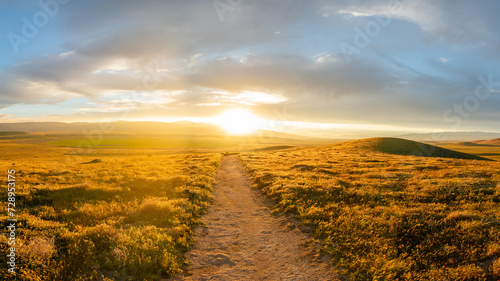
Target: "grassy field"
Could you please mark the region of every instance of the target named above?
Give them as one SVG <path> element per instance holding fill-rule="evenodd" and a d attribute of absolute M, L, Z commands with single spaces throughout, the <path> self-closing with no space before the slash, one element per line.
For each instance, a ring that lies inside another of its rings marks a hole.
<path fill-rule="evenodd" d="M 454 143 L 443 143 L 441 144 L 436 144 L 441 147 L 462 152 L 470 154 L 472 154 L 484 157 L 498 161 L 500 161 L 500 146 L 473 146 L 461 145 Z"/>
<path fill-rule="evenodd" d="M 190 139 L 181 137 L 177 138 L 155 137 L 106 137 L 95 146 L 99 148 L 149 148 L 172 147 L 225 147 L 238 145 L 238 141 L 229 139 L 225 140 L 206 138 L 201 139 L 197 138 Z M 51 144 L 58 146 L 76 147 L 81 146 L 87 141 L 84 137 L 80 139 L 68 139 L 52 141 Z"/>
<path fill-rule="evenodd" d="M 197 223 L 200 216 L 209 203 L 214 182 L 214 173 L 220 162 L 221 153 L 179 153 L 175 150 L 147 149 L 95 149 L 91 151 L 37 144 L 0 143 L 0 170 L 4 172 L 1 183 L 6 190 L 8 169 L 16 169 L 16 197 L 18 220 L 16 231 L 17 280 L 155 280 L 180 271 L 184 263 L 183 253 L 192 242 L 191 238 L 192 227 Z M 3 253 L 7 253 L 7 239 L 2 234 L 0 244 Z M 2 274 L 6 274 L 6 263 L 2 261 Z M 7 218 L 4 211 L 1 218 L 4 223 Z M 5 280 L 11 277 L 3 275 L 0 279 Z"/>
<path fill-rule="evenodd" d="M 314 237 L 323 244 L 322 250 L 333 258 L 333 262 L 356 280 L 500 280 L 500 164 L 495 161 L 456 159 L 477 157 L 394 139 L 361 140 L 324 146 L 306 147 L 307 143 L 288 143 L 282 139 L 240 144 L 228 143 L 195 143 L 180 139 L 170 147 L 164 138 L 105 138 L 94 148 L 78 148 L 79 138 L 61 140 L 63 135 L 39 135 L 35 139 L 25 138 L 0 140 L 0 170 L 5 171 L 1 185 L 7 189 L 7 170 L 16 169 L 16 204 L 18 216 L 16 247 L 19 280 L 157 280 L 181 271 L 185 263 L 184 253 L 192 243 L 192 229 L 211 200 L 216 170 L 224 152 L 242 152 L 239 157 L 255 179 L 255 185 L 275 200 L 277 210 L 295 214 L 305 225 L 310 226 Z M 444 147 L 495 159 L 496 147 L 474 147 L 440 144 Z M 6 236 L 0 236 L 0 247 L 4 253 L 9 248 Z M 431 155 L 450 158 L 420 157 L 406 154 L 426 155 L 430 151 Z M 6 223 L 7 215 L 3 213 L 0 217 Z M 3 275 L 7 264 L 2 263 Z M 204 142 L 208 138 L 196 138 Z"/>
<path fill-rule="evenodd" d="M 331 143 L 331 140 L 316 139 L 305 140 L 281 138 L 267 134 L 263 134 L 259 136 L 243 136 L 209 135 L 202 136 L 192 135 L 150 135 L 138 136 L 129 134 L 125 135 L 116 134 L 104 135 L 93 139 L 80 135 L 81 136 L 66 134 L 54 134 L 41 136 L 38 138 L 55 146 L 70 147 L 80 147 L 84 148 L 88 147 L 99 148 L 167 148 L 172 147 L 176 148 L 180 147 L 199 148 L 229 149 L 233 151 L 237 151 L 250 150 L 260 148 L 265 148 L 270 146 L 289 145 L 307 146 Z M 28 136 L 35 136 L 33 134 Z"/>
<path fill-rule="evenodd" d="M 377 152 L 378 143 L 359 145 L 355 142 L 312 148 L 295 148 L 279 151 L 244 153 L 239 156 L 254 177 L 256 186 L 275 200 L 277 210 L 294 214 L 306 225 L 311 226 L 314 237 L 323 243 L 322 250 L 332 257 L 334 263 L 342 268 L 354 280 L 500 280 L 500 169 L 499 162 L 396 155 Z"/>

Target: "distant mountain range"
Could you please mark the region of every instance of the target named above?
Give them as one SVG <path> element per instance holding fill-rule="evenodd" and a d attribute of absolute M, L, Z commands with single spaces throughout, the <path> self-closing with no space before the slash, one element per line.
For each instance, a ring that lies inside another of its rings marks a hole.
<path fill-rule="evenodd" d="M 500 138 L 500 133 L 490 132 L 472 131 L 470 132 L 438 132 L 434 133 L 412 134 L 408 134 L 397 136 L 400 138 L 408 139 L 418 141 L 438 142 L 443 141 L 463 142 L 467 142 L 481 140 L 489 140 L 493 139 Z"/>
<path fill-rule="evenodd" d="M 118 121 L 99 124 L 101 123 L 81 122 L 70 123 L 56 122 L 34 122 L 12 123 L 0 123 L 0 133 L 17 132 L 40 133 L 47 132 L 54 133 L 54 132 L 78 134 L 94 133 L 111 134 L 131 134 L 140 133 L 150 135 L 184 135 L 197 136 L 201 135 L 226 136 L 227 134 L 222 128 L 216 125 L 207 123 L 198 123 L 189 121 L 165 122 L 139 121 Z M 467 142 L 496 139 L 500 138 L 500 133 L 490 132 L 472 131 L 470 132 L 448 132 L 405 134 L 396 137 L 417 141 L 436 142 L 442 141 L 453 142 Z M 266 130 L 258 130 L 248 136 L 258 137 L 275 138 L 298 140 L 321 140 L 317 138 Z"/>
<path fill-rule="evenodd" d="M 117 134 L 134 135 L 138 134 L 149 135 L 173 135 L 196 136 L 203 136 L 224 137 L 228 134 L 219 126 L 207 123 L 199 123 L 188 121 L 180 121 L 167 123 L 163 122 L 137 121 L 115 121 L 117 122 L 102 123 L 78 122 L 74 123 L 52 122 L 35 122 L 13 123 L 0 123 L 0 136 L 2 132 L 6 135 L 19 135 L 25 132 L 30 133 L 59 133 L 80 135 L 91 134 Z M 244 135 L 247 137 L 268 138 L 300 141 L 321 140 L 316 138 L 267 130 L 258 130 L 250 134 Z"/>
<path fill-rule="evenodd" d="M 185 121 L 167 123 L 163 122 L 136 122 L 118 121 L 116 122 L 100 123 L 78 122 L 74 123 L 52 122 L 35 122 L 13 123 L 0 123 L 0 131 L 12 131 L 35 132 L 66 132 L 79 133 L 100 131 L 103 133 L 112 133 L 135 132 L 163 134 L 190 134 L 194 135 L 217 134 L 224 134 L 224 131 L 218 126 L 210 124 Z"/>
<path fill-rule="evenodd" d="M 457 143 L 458 145 L 469 146 L 500 146 L 500 138 L 496 138 L 498 139 L 484 140 L 475 141 L 467 142 L 463 142 Z"/>

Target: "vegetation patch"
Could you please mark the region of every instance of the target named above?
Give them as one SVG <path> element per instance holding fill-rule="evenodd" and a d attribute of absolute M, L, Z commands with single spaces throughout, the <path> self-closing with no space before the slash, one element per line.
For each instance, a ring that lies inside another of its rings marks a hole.
<path fill-rule="evenodd" d="M 369 150 L 363 141 L 320 147 L 279 151 L 244 153 L 240 155 L 242 161 L 253 175 L 256 187 L 275 200 L 277 210 L 293 213 L 305 225 L 311 227 L 313 235 L 322 242 L 322 250 L 332 257 L 334 264 L 345 270 L 352 280 L 499 280 L 500 236 L 500 163 L 493 161 L 483 161 L 398 155 L 383 153 L 375 149 Z M 385 141 L 372 143 L 375 147 L 384 145 Z M 407 151 L 413 149 L 401 147 L 397 149 Z"/>
<path fill-rule="evenodd" d="M 485 160 L 491 160 L 486 158 L 456 151 L 440 147 L 404 139 L 396 138 L 368 138 L 370 139 L 365 139 L 350 141 L 338 144 L 341 147 L 345 149 L 362 149 L 374 152 L 379 152 L 400 155 L 409 155 L 429 157 L 436 157 L 460 159 Z"/>
<path fill-rule="evenodd" d="M 162 150 L 142 149 L 119 150 L 101 149 L 79 155 L 64 148 L 51 146 L 7 144 L 3 143 L 4 152 L 0 157 L 0 163 L 3 170 L 16 169 L 18 216 L 16 244 L 17 253 L 16 262 L 18 280 L 159 280 L 181 271 L 185 263 L 183 254 L 192 242 L 192 227 L 198 223 L 201 215 L 209 204 L 212 197 L 212 187 L 215 181 L 215 172 L 220 162 L 221 155 L 217 153 L 195 153 L 165 154 Z M 0 250 L 6 253 L 9 246 L 7 238 L 3 234 L 0 238 Z M 7 280 L 6 263 L 2 263 L 1 280 Z M 7 187 L 6 179 L 2 179 L 2 186 Z M 8 218 L 3 214 L 0 218 L 4 221 Z M 80 165 L 86 162 L 93 165 Z"/>

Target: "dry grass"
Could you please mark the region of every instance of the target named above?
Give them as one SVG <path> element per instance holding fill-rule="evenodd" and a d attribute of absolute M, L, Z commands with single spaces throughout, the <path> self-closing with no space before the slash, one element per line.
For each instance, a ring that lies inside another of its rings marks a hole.
<path fill-rule="evenodd" d="M 322 241 L 322 250 L 331 255 L 335 264 L 345 269 L 353 280 L 499 280 L 500 206 L 500 164 L 496 162 L 425 157 L 392 155 L 340 144 L 315 148 L 300 148 L 278 151 L 245 153 L 240 156 L 247 169 L 253 173 L 256 186 L 275 200 L 277 210 L 294 213 L 304 224 L 312 227 L 315 237 Z"/>
<path fill-rule="evenodd" d="M 448 143 L 445 143 L 441 144 L 437 144 L 440 146 L 444 148 L 450 149 L 466 153 L 473 154 L 480 156 L 498 161 L 500 161 L 500 147 L 499 145 L 495 146 L 477 146 L 461 145 L 454 143 L 450 144 Z"/>
<path fill-rule="evenodd" d="M 256 185 L 275 200 L 277 209 L 294 213 L 306 225 L 311 227 L 316 238 L 322 241 L 323 250 L 355 280 L 499 280 L 500 273 L 500 166 L 497 162 L 391 155 L 340 144 L 330 146 L 242 153 L 241 159 L 254 176 Z M 18 212 L 17 244 L 19 280 L 155 280 L 180 271 L 184 263 L 183 253 L 191 243 L 192 229 L 209 203 L 216 169 L 220 162 L 221 153 L 204 153 L 202 148 L 191 154 L 188 148 L 150 149 L 84 149 L 57 147 L 39 144 L 1 142 L 0 170 L 17 169 L 16 192 Z M 6 253 L 7 245 L 5 236 L 0 236 L 0 248 Z M 6 177 L 2 177 L 2 187 L 6 187 Z"/>
<path fill-rule="evenodd" d="M 150 149 L 101 149 L 87 150 L 27 144 L 1 143 L 0 168 L 3 172 L 12 168 L 16 169 L 16 194 L 18 214 L 17 240 L 18 260 L 18 280 L 155 280 L 180 271 L 184 263 L 183 253 L 192 242 L 191 236 L 192 228 L 210 202 L 216 167 L 220 164 L 221 153 L 185 153 L 175 154 L 174 150 Z M 8 246 L 5 236 L 1 236 L 0 247 L 5 254 Z M 2 186 L 7 187 L 5 175 L 2 179 Z M 7 280 L 3 274 L 0 279 Z"/>

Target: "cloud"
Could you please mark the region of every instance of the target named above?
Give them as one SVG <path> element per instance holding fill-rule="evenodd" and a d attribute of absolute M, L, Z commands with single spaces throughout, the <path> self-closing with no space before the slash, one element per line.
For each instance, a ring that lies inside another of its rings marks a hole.
<path fill-rule="evenodd" d="M 111 0 L 106 2 L 73 3 L 61 11 L 63 19 L 63 29 L 67 34 L 65 45 L 70 50 L 61 54 L 48 55 L 13 67 L 0 76 L 0 95 L 13 101 L 38 103 L 43 102 L 57 102 L 80 95 L 95 99 L 109 91 L 118 90 L 161 90 L 172 91 L 200 87 L 204 87 L 234 92 L 253 90 L 295 96 L 305 94 L 337 97 L 350 94 L 375 94 L 383 91 L 387 84 L 395 82 L 384 66 L 376 66 L 374 62 L 357 60 L 349 64 L 342 62 L 334 52 L 323 56 L 314 61 L 302 55 L 255 54 L 237 58 L 214 57 L 214 54 L 225 53 L 272 41 L 277 30 L 289 30 L 300 20 L 313 16 L 318 2 L 314 1 L 308 5 L 301 1 L 247 1 L 225 13 L 224 22 L 219 18 L 211 1 L 151 1 Z M 444 31 L 449 29 L 472 34 L 480 34 L 470 29 L 481 27 L 481 19 L 476 20 L 462 29 L 464 5 L 452 5 L 449 1 L 432 5 L 423 0 L 417 1 L 403 1 L 394 12 L 397 18 L 404 18 L 421 24 L 422 28 L 438 34 L 449 34 L 450 39 L 461 37 Z M 319 9 L 324 13 L 349 13 L 356 16 L 382 15 L 390 9 L 386 1 L 327 1 Z M 122 63 L 121 69 L 113 69 L 108 66 Z M 153 69 L 147 69 L 151 61 L 158 63 Z"/>
<path fill-rule="evenodd" d="M 500 39 L 496 30 L 496 26 L 500 25 L 500 21 L 495 12 L 500 8 L 500 3 L 496 1 L 481 1 L 480 4 L 474 1 L 466 0 L 445 0 L 441 1 L 423 0 L 400 0 L 391 1 L 379 0 L 331 1 L 325 0 L 317 12 L 324 15 L 347 14 L 356 17 L 379 16 L 390 17 L 394 19 L 409 21 L 418 25 L 424 31 L 430 34 L 436 38 L 441 38 L 449 42 L 477 45 L 483 45 L 487 44 L 494 48 L 500 47 Z"/>
<path fill-rule="evenodd" d="M 50 47 L 40 44 L 40 56 L 18 57 L 18 64 L 2 69 L 0 73 L 0 105 L 5 107 L 17 103 L 37 104 L 46 103 L 53 104 L 84 96 L 93 103 L 73 115 L 83 119 L 92 116 L 118 116 L 123 110 L 138 118 L 153 116 L 202 116 L 212 115 L 231 106 L 247 106 L 270 118 L 284 107 L 289 108 L 297 119 L 314 122 L 355 122 L 366 121 L 383 124 L 432 124 L 441 119 L 443 111 L 473 91 L 477 83 L 477 76 L 497 67 L 496 63 L 484 64 L 479 58 L 485 49 L 494 53 L 500 51 L 500 38 L 496 29 L 500 22 L 495 13 L 500 5 L 493 1 L 476 2 L 461 0 L 401 0 L 399 6 L 391 6 L 389 1 L 375 0 L 331 1 L 273 0 L 245 1 L 224 12 L 222 21 L 213 5 L 213 1 L 201 0 L 186 1 L 182 0 L 162 1 L 109 0 L 105 1 L 71 1 L 45 30 L 57 36 L 39 35 Z M 393 21 L 373 43 L 348 63 L 337 48 L 342 40 L 352 41 L 353 29 L 376 16 L 392 16 Z M 476 115 L 478 120 L 493 119 L 498 100 L 493 99 Z M 434 45 L 415 40 L 415 29 L 425 38 L 440 39 Z"/>
<path fill-rule="evenodd" d="M 275 55 L 271 56 L 249 55 L 241 59 L 224 58 L 212 61 L 200 68 L 198 72 L 188 76 L 189 83 L 205 87 L 222 89 L 233 92 L 240 92 L 248 90 L 282 93 L 290 97 L 307 94 L 337 97 L 350 94 L 365 94 L 374 93 L 383 89 L 386 82 L 390 80 L 382 68 L 371 63 L 359 60 L 348 63 L 340 55 L 325 55 L 315 60 L 298 56 Z"/>
<path fill-rule="evenodd" d="M 161 61 L 151 69 L 123 56 L 114 57 L 90 56 L 85 47 L 63 55 L 48 55 L 36 60 L 18 65 L 10 69 L 8 74 L 3 75 L 1 94 L 6 97 L 15 97 L 18 101 L 27 103 L 56 102 L 79 95 L 95 99 L 109 91 L 123 90 L 170 91 L 203 88 L 217 89 L 232 92 L 256 91 L 289 95 L 294 96 L 306 93 L 336 96 L 351 94 L 364 94 L 382 89 L 389 78 L 381 68 L 369 62 L 358 60 L 348 63 L 336 55 L 325 55 L 314 60 L 300 56 L 272 55 L 249 55 L 237 58 L 220 57 L 201 63 L 194 69 L 186 67 L 193 63 L 190 57 L 189 64 L 172 62 L 167 59 Z M 122 64 L 128 65 L 127 69 L 109 69 L 117 60 Z"/>
<path fill-rule="evenodd" d="M 444 57 L 440 57 L 439 60 L 441 63 L 446 64 L 452 60 L 451 58 Z"/>
<path fill-rule="evenodd" d="M 127 65 L 128 61 L 115 63 L 111 60 L 84 60 L 79 50 L 63 56 L 47 56 L 37 61 L 16 66 L 11 73 L 11 81 L 22 84 L 16 90 L 22 89 L 26 94 L 21 96 L 25 102 L 56 102 L 79 95 L 85 95 L 93 100 L 97 105 L 86 107 L 76 116 L 87 117 L 91 114 L 98 116 L 120 116 L 124 112 L 135 118 L 144 118 L 149 113 L 156 116 L 181 116 L 187 114 L 194 116 L 212 115 L 232 106 L 251 106 L 264 117 L 273 118 L 273 113 L 281 107 L 289 107 L 300 120 L 315 122 L 355 122 L 360 119 L 369 118 L 371 122 L 380 124 L 389 123 L 433 123 L 452 102 L 448 95 L 462 93 L 464 84 L 421 74 L 387 56 L 393 66 L 408 72 L 397 71 L 378 61 L 354 58 L 348 64 L 340 54 L 325 54 L 312 58 L 296 55 L 261 55 L 251 54 L 239 57 L 217 57 L 210 59 L 201 54 L 195 68 L 190 68 L 191 57 L 186 58 L 184 67 L 166 60 L 153 67 L 162 69 L 156 78 L 145 70 L 133 69 L 133 62 Z M 49 65 L 54 73 L 42 70 Z M 72 64 L 76 69 L 68 69 L 67 64 Z M 116 68 L 113 72 L 102 69 Z M 58 68 L 62 69 L 60 74 L 55 73 Z M 14 84 L 4 83 L 3 87 Z M 247 94 L 252 91 L 259 94 Z M 400 116 L 396 121 L 393 116 Z"/>
<path fill-rule="evenodd" d="M 277 29 L 286 28 L 304 16 L 306 11 L 311 9 L 302 1 L 297 0 L 283 1 L 279 0 L 257 1 L 244 1 L 239 5 L 225 12 L 223 22 L 219 17 L 212 1 L 196 0 L 187 2 L 182 0 L 162 1 L 155 0 L 145 1 L 121 0 L 110 0 L 104 2 L 100 1 L 81 3 L 75 3 L 66 15 L 67 21 L 65 28 L 69 36 L 76 34 L 88 34 L 89 41 L 93 47 L 86 48 L 86 54 L 91 55 L 124 55 L 128 57 L 163 52 L 169 53 L 171 57 L 183 57 L 197 53 L 200 49 L 215 51 L 229 51 L 238 48 L 260 43 L 273 38 Z M 74 47 L 79 47 L 82 42 L 80 36 L 71 40 L 67 44 Z M 100 37 L 94 36 L 101 33 Z"/>
<path fill-rule="evenodd" d="M 185 66 L 186 60 L 198 54 L 226 52 L 261 43 L 274 38 L 275 29 L 286 28 L 301 17 L 307 6 L 301 1 L 245 1 L 239 6 L 225 13 L 225 20 L 221 21 L 211 1 L 151 1 L 111 0 L 107 1 L 72 2 L 61 10 L 57 16 L 64 39 L 63 46 L 66 50 L 60 54 L 50 54 L 24 62 L 6 69 L 0 75 L 0 102 L 5 105 L 17 102 L 34 103 L 59 102 L 80 94 L 94 99 L 107 90 L 144 90 L 169 89 L 174 90 L 186 88 L 185 82 L 178 79 L 179 74 L 174 71 L 167 77 L 160 69 L 175 69 L 186 71 Z M 129 71 L 120 71 L 106 69 L 117 62 L 125 63 Z M 155 69 L 148 69 L 150 62 L 156 62 Z"/>

